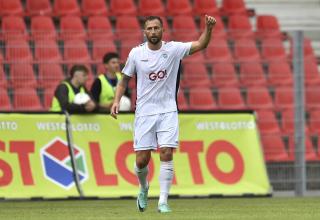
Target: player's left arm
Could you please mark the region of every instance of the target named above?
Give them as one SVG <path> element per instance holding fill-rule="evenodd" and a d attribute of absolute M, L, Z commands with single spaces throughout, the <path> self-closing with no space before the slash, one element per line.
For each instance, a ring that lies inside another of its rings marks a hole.
<path fill-rule="evenodd" d="M 205 27 L 204 31 L 201 35 L 197 41 L 194 41 L 192 42 L 189 54 L 190 55 L 201 50 L 205 49 L 208 45 L 211 39 L 212 30 L 216 23 L 216 19 L 215 18 L 211 16 L 205 15 Z"/>

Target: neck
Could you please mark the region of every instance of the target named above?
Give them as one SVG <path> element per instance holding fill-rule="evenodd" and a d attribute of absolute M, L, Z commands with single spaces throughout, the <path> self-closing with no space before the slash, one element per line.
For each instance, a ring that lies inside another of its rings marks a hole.
<path fill-rule="evenodd" d="M 76 88 L 80 88 L 81 85 L 73 78 L 72 78 L 70 82 L 71 82 L 72 85 Z"/>
<path fill-rule="evenodd" d="M 160 49 L 162 45 L 162 41 L 160 41 L 156 44 L 153 44 L 149 42 L 148 43 L 148 48 L 151 50 L 159 50 Z"/>
<path fill-rule="evenodd" d="M 116 73 L 112 73 L 108 71 L 107 70 L 106 75 L 109 79 L 113 79 L 116 78 Z"/>

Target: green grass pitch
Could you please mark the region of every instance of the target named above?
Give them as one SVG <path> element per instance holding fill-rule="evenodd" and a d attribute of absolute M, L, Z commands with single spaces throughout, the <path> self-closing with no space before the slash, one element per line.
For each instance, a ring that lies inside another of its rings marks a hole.
<path fill-rule="evenodd" d="M 186 220 L 193 219 L 197 220 L 214 219 L 220 220 L 245 219 L 262 219 L 275 220 L 279 219 L 300 220 L 316 220 L 320 219 L 320 198 L 226 198 L 221 199 L 171 199 L 170 204 L 173 212 L 169 214 L 161 214 L 157 213 L 156 208 L 157 200 L 149 200 L 149 208 L 143 213 L 138 212 L 135 205 L 135 200 L 85 200 L 79 201 L 75 200 L 61 201 L 8 201 L 0 202 L 0 219 L 3 220 L 30 220 L 97 220 L 110 220 L 114 219 L 129 220 L 155 220 L 162 219 L 179 220 L 177 219 Z"/>

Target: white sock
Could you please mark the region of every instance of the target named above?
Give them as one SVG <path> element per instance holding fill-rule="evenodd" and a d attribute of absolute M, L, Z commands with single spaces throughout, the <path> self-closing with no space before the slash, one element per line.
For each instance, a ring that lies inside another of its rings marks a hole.
<path fill-rule="evenodd" d="M 165 162 L 161 161 L 160 164 L 160 172 L 159 176 L 160 190 L 159 204 L 167 204 L 167 201 L 174 174 L 173 169 L 173 161 L 169 161 Z"/>
<path fill-rule="evenodd" d="M 140 185 L 141 188 L 143 189 L 147 189 L 148 187 L 147 174 L 148 176 L 148 166 L 145 167 L 141 169 L 136 166 L 136 163 L 134 163 L 134 170 L 138 178 Z"/>

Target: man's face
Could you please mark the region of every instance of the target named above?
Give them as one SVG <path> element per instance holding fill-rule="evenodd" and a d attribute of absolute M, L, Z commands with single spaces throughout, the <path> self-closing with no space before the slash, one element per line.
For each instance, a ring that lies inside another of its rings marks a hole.
<path fill-rule="evenodd" d="M 159 43 L 162 39 L 162 37 L 163 29 L 159 20 L 158 19 L 154 19 L 154 20 L 147 21 L 145 25 L 144 33 L 148 41 L 149 42 L 155 45 Z"/>
<path fill-rule="evenodd" d="M 113 58 L 109 60 L 109 62 L 104 64 L 105 67 L 107 71 L 111 73 L 115 73 L 120 71 L 120 63 L 118 58 Z"/>
<path fill-rule="evenodd" d="M 78 83 L 82 86 L 84 86 L 85 85 L 88 78 L 88 73 L 84 71 L 77 71 L 74 73 L 74 77 Z"/>

